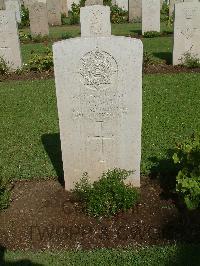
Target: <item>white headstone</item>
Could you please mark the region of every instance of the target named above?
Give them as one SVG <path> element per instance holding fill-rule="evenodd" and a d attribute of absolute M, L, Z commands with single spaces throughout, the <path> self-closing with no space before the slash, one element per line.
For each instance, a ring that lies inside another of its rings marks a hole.
<path fill-rule="evenodd" d="M 6 10 L 10 11 L 14 11 L 15 13 L 16 19 L 18 23 L 21 23 L 21 16 L 20 11 L 21 13 L 21 9 L 20 5 L 19 0 L 6 0 L 5 4 L 6 6 Z"/>
<path fill-rule="evenodd" d="M 61 22 L 61 1 L 59 0 L 47 0 L 48 19 L 49 25 L 54 25 L 54 26 L 63 24 Z"/>
<path fill-rule="evenodd" d="M 142 13 L 142 0 L 129 0 L 129 21 L 141 21 Z"/>
<path fill-rule="evenodd" d="M 67 0 L 61 0 L 61 13 L 65 15 L 66 16 L 68 16 L 68 9 Z"/>
<path fill-rule="evenodd" d="M 129 178 L 128 182 L 135 186 L 140 186 L 141 131 L 142 115 L 142 66 L 143 50 L 142 41 L 135 39 L 108 35 L 108 31 L 104 28 L 110 28 L 110 21 L 108 26 L 104 25 L 109 19 L 108 7 L 100 6 L 81 7 L 81 21 L 84 21 L 83 17 L 87 18 L 88 28 L 92 26 L 94 16 L 92 10 L 97 13 L 95 31 L 91 30 L 89 31 L 84 29 L 86 21 L 81 26 L 81 30 L 84 35 L 80 38 L 75 38 L 55 43 L 53 46 L 56 88 L 63 164 L 64 169 L 65 187 L 68 191 L 74 187 L 75 182 L 79 181 L 84 172 L 88 173 L 92 181 L 96 180 L 105 171 L 116 167 L 124 169 L 130 169 L 134 170 L 134 174 Z M 105 19 L 99 21 L 100 12 Z M 90 36 L 85 37 L 85 33 L 91 32 Z"/>
<path fill-rule="evenodd" d="M 86 0 L 85 5 L 85 6 L 94 5 L 103 5 L 103 0 Z"/>
<path fill-rule="evenodd" d="M 173 60 L 173 64 L 176 65 L 182 63 L 184 60 L 184 54 L 188 53 L 195 57 L 199 58 L 200 60 L 200 3 L 191 2 L 189 3 L 180 3 L 175 5 L 175 10 L 174 33 L 174 39 Z"/>
<path fill-rule="evenodd" d="M 160 0 L 142 0 L 142 33 L 148 32 L 151 31 L 155 31 L 160 32 Z"/>
<path fill-rule="evenodd" d="M 174 15 L 174 6 L 176 3 L 180 3 L 184 1 L 182 0 L 170 0 L 169 5 L 169 15 L 170 17 Z"/>
<path fill-rule="evenodd" d="M 0 10 L 5 10 L 6 6 L 5 8 L 5 1 L 4 0 L 0 0 Z"/>
<path fill-rule="evenodd" d="M 125 10 L 128 10 L 128 1 L 130 0 L 116 0 L 116 4 L 121 8 Z"/>
<path fill-rule="evenodd" d="M 110 8 L 107 6 L 89 6 L 85 9 L 81 8 L 80 13 L 81 31 L 81 35 L 82 37 L 101 36 L 110 36 L 111 34 L 110 12 Z"/>
<path fill-rule="evenodd" d="M 48 15 L 47 11 L 47 7 L 46 3 L 36 1 L 38 2 L 33 3 L 29 8 L 29 13 L 30 25 L 31 35 L 34 36 L 40 35 L 42 36 L 49 35 Z"/>
<path fill-rule="evenodd" d="M 15 70 L 21 68 L 22 64 L 21 58 L 20 45 L 18 34 L 18 31 L 16 19 L 14 15 L 13 16 L 13 11 L 9 11 L 5 10 L 7 11 L 0 11 L 0 57 L 2 57 L 7 63 L 11 69 L 11 70 Z"/>

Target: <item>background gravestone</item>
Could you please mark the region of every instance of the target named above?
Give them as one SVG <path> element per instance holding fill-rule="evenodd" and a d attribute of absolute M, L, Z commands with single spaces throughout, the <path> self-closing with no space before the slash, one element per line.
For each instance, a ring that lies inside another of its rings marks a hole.
<path fill-rule="evenodd" d="M 160 1 L 158 0 L 142 0 L 142 33 L 144 33 L 150 31 L 155 31 L 160 32 Z"/>
<path fill-rule="evenodd" d="M 141 21 L 142 13 L 142 0 L 129 0 L 129 19 L 130 23 L 132 21 Z"/>
<path fill-rule="evenodd" d="M 61 1 L 59 0 L 47 0 L 48 19 L 48 23 L 51 25 L 59 25 L 63 24 L 61 22 Z"/>
<path fill-rule="evenodd" d="M 94 7 L 89 7 L 86 9 L 81 9 L 80 12 L 81 33 L 82 38 L 83 37 L 98 36 L 110 36 L 111 34 L 110 12 L 110 8 L 107 6 L 103 7 L 103 13 L 101 7 L 97 6 L 92 6 Z M 88 16 L 90 19 L 90 24 L 88 21 Z"/>
<path fill-rule="evenodd" d="M 6 9 L 6 10 L 10 11 L 14 11 L 16 16 L 16 19 L 18 23 L 21 23 L 21 13 L 20 15 L 21 10 L 21 6 L 19 0 L 7 0 L 5 1 Z"/>
<path fill-rule="evenodd" d="M 61 13 L 67 16 L 68 16 L 68 9 L 67 0 L 61 0 Z"/>
<path fill-rule="evenodd" d="M 109 19 L 110 15 L 108 11 L 109 7 L 99 6 L 88 6 L 81 9 L 81 26 L 82 37 L 58 42 L 53 45 L 55 77 L 61 141 L 65 183 L 65 188 L 68 190 L 74 188 L 74 183 L 79 181 L 84 172 L 88 172 L 92 182 L 95 180 L 105 171 L 116 167 L 124 169 L 130 169 L 134 170 L 134 174 L 129 178 L 128 182 L 136 186 L 140 186 L 141 131 L 142 115 L 142 68 L 143 46 L 140 40 L 125 37 L 108 35 L 108 29 L 111 28 Z M 110 25 L 105 25 L 108 20 Z M 106 20 L 101 20 L 103 16 Z"/>
<path fill-rule="evenodd" d="M 175 10 L 174 33 L 174 39 L 173 60 L 173 64 L 175 65 L 180 64 L 183 60 L 184 62 L 184 54 L 187 53 L 191 54 L 191 55 L 200 59 L 200 3 L 195 2 L 191 3 L 187 2 L 189 3 L 180 3 L 175 5 Z"/>
<path fill-rule="evenodd" d="M 21 58 L 20 45 L 18 34 L 17 23 L 13 11 L 9 11 L 5 10 L 7 11 L 0 11 L 0 56 L 4 58 L 4 59 L 8 64 L 11 69 L 11 70 L 15 70 L 19 68 L 21 68 L 22 64 Z"/>
<path fill-rule="evenodd" d="M 49 28 L 48 21 L 47 8 L 46 3 L 36 1 L 36 2 L 32 4 L 29 8 L 29 13 L 30 25 L 31 35 L 34 36 L 40 35 L 42 36 L 49 35 Z"/>
<path fill-rule="evenodd" d="M 86 0 L 85 5 L 85 6 L 94 5 L 103 5 L 103 0 Z"/>
<path fill-rule="evenodd" d="M 0 10 L 5 10 L 6 6 L 5 8 L 5 1 L 4 0 L 0 0 Z"/>

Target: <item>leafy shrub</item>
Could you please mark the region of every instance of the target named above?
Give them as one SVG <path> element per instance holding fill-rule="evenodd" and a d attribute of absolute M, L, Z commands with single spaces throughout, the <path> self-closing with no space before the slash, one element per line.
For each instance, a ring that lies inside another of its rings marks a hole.
<path fill-rule="evenodd" d="M 31 34 L 26 34 L 21 31 L 19 31 L 19 37 L 20 41 L 23 41 L 21 42 L 26 41 L 30 41 L 32 39 Z"/>
<path fill-rule="evenodd" d="M 115 24 L 118 24 L 127 22 L 128 18 L 128 12 L 124 10 L 116 5 L 112 5 L 114 6 L 111 6 L 111 22 Z"/>
<path fill-rule="evenodd" d="M 193 135 L 190 139 L 182 143 L 177 145 L 176 150 L 173 156 L 174 163 L 178 165 L 178 173 L 176 177 L 177 184 L 176 186 L 176 190 L 183 199 L 188 209 L 197 209 L 200 205 L 200 136 Z"/>
<path fill-rule="evenodd" d="M 8 207 L 9 203 L 10 196 L 10 192 L 7 188 L 5 181 L 1 178 L 0 181 L 0 209 L 4 209 Z"/>
<path fill-rule="evenodd" d="M 159 37 L 161 35 L 160 32 L 154 31 L 149 31 L 147 32 L 146 32 L 142 35 L 146 38 L 150 38 Z"/>
<path fill-rule="evenodd" d="M 191 55 L 188 51 L 187 53 L 185 53 L 183 58 L 181 58 L 181 60 L 183 63 L 183 65 L 189 68 L 196 68 L 200 67 L 200 59 L 195 56 Z"/>
<path fill-rule="evenodd" d="M 110 6 L 111 10 L 111 22 L 114 23 L 122 23 L 127 22 L 128 18 L 128 11 L 126 11 L 116 5 L 112 5 L 112 4 L 111 0 L 104 0 L 104 5 L 106 5 Z M 84 6 L 85 6 L 85 0 L 81 0 L 78 4 L 73 3 L 71 7 L 71 11 L 69 14 L 70 20 L 69 20 L 71 25 L 74 24 L 79 24 L 80 22 L 80 8 Z"/>
<path fill-rule="evenodd" d="M 39 34 L 39 35 L 32 36 L 30 37 L 33 42 L 37 43 L 41 43 L 45 41 L 48 41 L 49 39 L 48 35 L 43 36 Z"/>
<path fill-rule="evenodd" d="M 75 24 L 79 24 L 80 22 L 80 6 L 81 8 L 80 4 L 77 4 L 73 3 L 71 7 L 71 12 L 69 14 L 70 19 L 69 21 L 71 25 Z"/>
<path fill-rule="evenodd" d="M 161 18 L 160 16 L 161 22 L 168 22 L 169 18 L 169 5 L 167 3 L 163 3 L 161 11 Z"/>
<path fill-rule="evenodd" d="M 1 56 L 0 58 L 0 73 L 1 75 L 5 75 L 9 73 L 9 68 L 7 63 Z"/>
<path fill-rule="evenodd" d="M 26 9 L 24 5 L 22 5 L 21 8 L 21 23 L 19 24 L 19 28 L 28 27 L 30 24 L 29 15 L 29 11 L 27 7 Z"/>
<path fill-rule="evenodd" d="M 43 55 L 33 54 L 33 55 L 29 61 L 28 64 L 29 69 L 32 71 L 37 71 L 41 72 L 44 71 L 48 71 L 52 69 L 53 67 L 53 55 L 52 51 L 48 48 L 47 47 Z"/>
<path fill-rule="evenodd" d="M 62 13 L 61 15 L 61 19 L 62 25 L 66 25 L 69 24 L 69 20 L 67 16 L 65 16 L 67 15 Z"/>
<path fill-rule="evenodd" d="M 72 37 L 71 33 L 67 32 L 63 32 L 65 33 L 62 33 L 61 38 L 63 39 L 67 39 L 72 38 Z"/>
<path fill-rule="evenodd" d="M 143 63 L 144 67 L 146 67 L 150 65 L 154 65 L 159 63 L 158 59 L 155 58 L 152 54 L 148 52 L 144 52 L 143 59 Z"/>
<path fill-rule="evenodd" d="M 113 169 L 115 170 L 110 170 L 103 174 L 101 178 L 97 181 L 93 183 L 94 184 L 89 183 L 88 175 L 84 174 L 80 182 L 76 184 L 74 191 L 78 196 L 80 200 L 82 200 L 85 205 L 86 212 L 90 215 L 97 216 L 108 216 L 113 215 L 121 210 L 125 211 L 129 209 L 135 205 L 139 201 L 139 196 L 138 191 L 134 188 L 128 185 L 124 185 L 124 180 L 133 172 L 119 169 Z"/>

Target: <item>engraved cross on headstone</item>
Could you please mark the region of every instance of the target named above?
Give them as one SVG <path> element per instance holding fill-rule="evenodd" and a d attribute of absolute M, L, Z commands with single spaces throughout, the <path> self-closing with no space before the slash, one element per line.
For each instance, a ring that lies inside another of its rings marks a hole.
<path fill-rule="evenodd" d="M 98 134 L 97 134 L 92 137 L 89 138 L 93 140 L 96 142 L 96 141 L 100 141 L 101 142 L 100 153 L 100 161 L 98 162 L 103 163 L 105 162 L 105 158 L 106 146 L 107 141 L 112 141 L 113 139 L 113 135 L 109 136 L 105 136 L 108 134 L 104 134 L 104 125 L 104 121 L 96 121 L 96 122 L 98 125 Z"/>

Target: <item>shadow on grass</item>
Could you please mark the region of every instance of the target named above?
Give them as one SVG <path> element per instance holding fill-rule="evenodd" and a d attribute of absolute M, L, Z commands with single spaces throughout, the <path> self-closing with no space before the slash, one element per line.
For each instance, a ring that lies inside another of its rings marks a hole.
<path fill-rule="evenodd" d="M 165 158 L 161 159 L 156 158 L 158 157 L 153 157 L 149 158 L 153 165 L 150 170 L 150 174 L 151 178 L 155 178 L 159 180 L 160 185 L 163 191 L 163 195 L 160 195 L 165 198 L 169 198 L 173 197 L 174 192 L 176 184 L 176 177 L 178 170 L 178 166 L 174 164 L 172 157 L 175 152 L 175 150 L 171 149 L 169 149 L 166 154 Z"/>
<path fill-rule="evenodd" d="M 27 259 L 24 259 L 13 262 L 9 261 L 5 261 L 5 258 L 6 248 L 2 246 L 0 246 L 0 265 L 3 266 L 43 266 L 42 264 L 34 263 Z"/>
<path fill-rule="evenodd" d="M 171 65 L 172 63 L 172 53 L 170 52 L 161 52 L 157 53 L 153 53 L 154 56 L 162 60 L 165 60 L 168 65 Z"/>
<path fill-rule="evenodd" d="M 164 265 L 166 266 L 170 266 L 174 265 L 179 266 L 196 266 L 200 265 L 200 245 L 184 245 L 177 247 L 176 254 L 176 255 L 169 258 L 168 262 L 166 261 Z"/>
<path fill-rule="evenodd" d="M 129 31 L 131 32 L 129 33 L 135 33 L 135 34 L 140 36 L 141 34 L 142 36 L 142 30 L 134 29 L 136 30 L 133 29 Z"/>
<path fill-rule="evenodd" d="M 64 176 L 63 169 L 62 156 L 61 149 L 60 134 L 58 133 L 54 133 L 56 134 L 46 134 L 41 137 L 43 145 L 49 157 L 56 172 L 58 177 L 58 180 L 63 187 L 64 185 Z"/>

